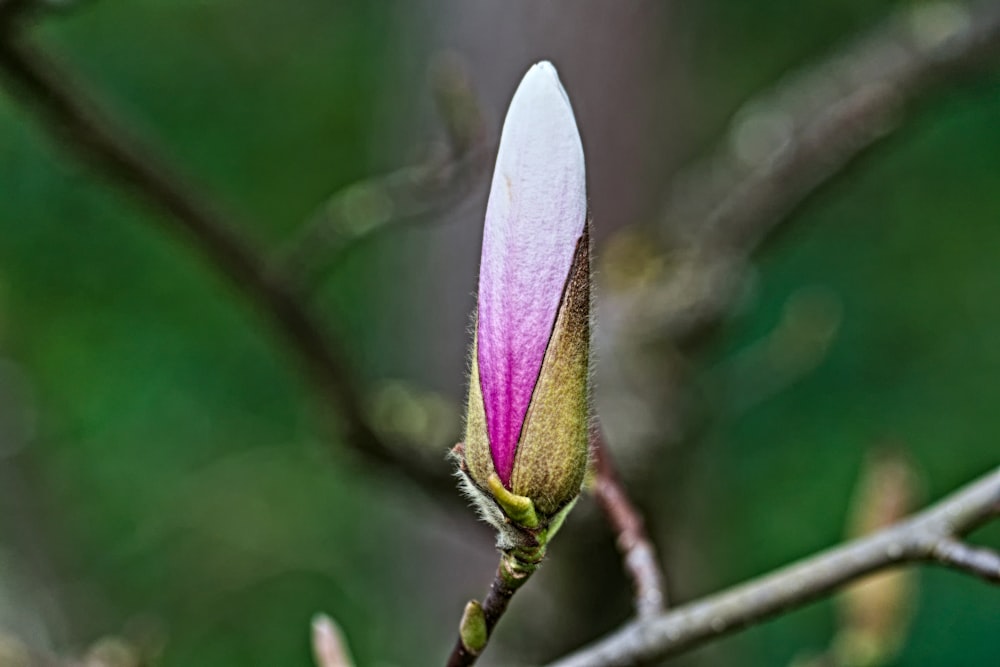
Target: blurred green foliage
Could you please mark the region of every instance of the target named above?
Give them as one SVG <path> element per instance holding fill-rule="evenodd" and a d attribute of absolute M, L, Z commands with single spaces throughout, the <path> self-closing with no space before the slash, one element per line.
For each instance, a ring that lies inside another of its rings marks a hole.
<path fill-rule="evenodd" d="M 448 643 L 456 618 L 429 618 L 410 598 L 421 577 L 407 558 L 414 543 L 429 552 L 432 539 L 411 525 L 408 513 L 433 511 L 413 502 L 412 489 L 354 473 L 353 461 L 317 439 L 318 410 L 293 365 L 238 296 L 178 240 L 146 222 L 147 212 L 57 151 L 21 110 L 0 95 L 0 355 L 16 361 L 34 387 L 39 433 L 19 457 L 34 471 L 54 567 L 72 586 L 64 592 L 72 630 L 59 640 L 78 646 L 149 616 L 166 632 L 165 666 L 309 665 L 307 630 L 313 612 L 328 610 L 344 625 L 360 664 L 431 665 Z M 1000 332 L 997 261 L 1000 244 L 1000 76 L 969 82 L 922 105 L 912 123 L 810 203 L 764 255 L 751 297 L 705 355 L 704 387 L 714 421 L 684 481 L 702 527 L 697 547 L 710 567 L 700 583 L 714 590 L 839 541 L 850 492 L 866 449 L 885 440 L 904 444 L 925 474 L 931 499 L 997 464 L 1000 414 L 995 408 Z M 257 225 L 252 232 L 271 243 L 285 237 L 332 189 L 370 174 L 383 79 L 403 55 L 392 50 L 393 10 L 387 2 L 146 1 L 96 3 L 45 25 L 39 36 L 104 91 L 137 128 L 158 137 L 179 163 Z M 698 129 L 708 141 L 743 98 L 804 59 L 819 56 L 894 5 L 856 0 L 818 2 L 711 0 L 684 12 L 706 124 Z M 920 573 L 920 606 L 899 666 L 997 664 L 996 591 L 957 574 L 927 569 Z M 816 286 L 832 297 L 840 312 L 837 332 L 817 367 L 772 396 L 732 396 L 756 383 L 726 375 L 734 357 L 771 333 L 792 294 Z M 372 376 L 387 374 L 395 354 L 392 333 L 380 329 L 378 312 L 388 299 L 383 270 L 403 249 L 386 237 L 363 247 L 328 285 L 332 313 L 358 367 Z M 703 650 L 696 658 L 719 664 L 784 665 L 802 649 L 823 649 L 833 634 L 832 604 L 825 602 Z M 982 531 L 981 540 L 1000 542 L 996 528 Z"/>

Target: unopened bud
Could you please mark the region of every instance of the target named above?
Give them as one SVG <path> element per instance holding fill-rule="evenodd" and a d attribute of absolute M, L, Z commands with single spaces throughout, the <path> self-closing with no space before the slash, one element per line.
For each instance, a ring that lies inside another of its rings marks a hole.
<path fill-rule="evenodd" d="M 575 500 L 581 488 L 588 460 L 589 404 L 590 260 L 583 148 L 569 101 L 552 64 L 543 61 L 529 69 L 513 98 L 504 125 L 486 215 L 464 448 L 461 461 L 468 488 L 485 516 L 502 531 L 512 523 L 525 529 L 544 529 Z"/>
<path fill-rule="evenodd" d="M 472 599 L 466 606 L 460 624 L 460 637 L 463 645 L 472 655 L 478 655 L 485 648 L 488 641 L 488 630 L 484 612 L 480 603 Z"/>
<path fill-rule="evenodd" d="M 313 654 L 317 667 L 353 667 L 354 663 L 350 655 L 342 630 L 330 617 L 324 614 L 317 614 L 312 621 L 312 640 Z"/>

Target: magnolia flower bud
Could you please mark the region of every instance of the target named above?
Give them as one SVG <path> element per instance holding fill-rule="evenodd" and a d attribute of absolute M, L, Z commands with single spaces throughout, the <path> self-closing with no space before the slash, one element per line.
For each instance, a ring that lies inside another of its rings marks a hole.
<path fill-rule="evenodd" d="M 544 61 L 530 68 L 514 95 L 503 128 L 487 209 L 480 269 L 478 313 L 476 319 L 462 469 L 471 495 L 478 500 L 485 517 L 499 527 L 510 522 L 529 529 L 548 526 L 579 494 L 588 460 L 589 402 L 590 277 L 587 208 L 583 149 L 570 103 L 553 66 Z"/>

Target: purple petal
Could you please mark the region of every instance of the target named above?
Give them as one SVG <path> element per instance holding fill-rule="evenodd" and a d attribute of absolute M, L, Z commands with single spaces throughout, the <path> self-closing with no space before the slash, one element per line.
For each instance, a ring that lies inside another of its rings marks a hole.
<path fill-rule="evenodd" d="M 486 213 L 479 282 L 478 337 L 478 364 L 491 451 L 497 475 L 509 487 L 520 432 L 551 333 L 579 238 L 583 233 L 587 209 L 583 149 L 570 103 L 552 64 L 542 61 L 530 69 L 514 94 L 504 125 Z"/>

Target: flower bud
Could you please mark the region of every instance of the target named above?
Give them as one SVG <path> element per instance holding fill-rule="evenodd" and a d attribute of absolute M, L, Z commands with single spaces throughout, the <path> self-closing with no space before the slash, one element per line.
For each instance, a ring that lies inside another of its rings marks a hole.
<path fill-rule="evenodd" d="M 590 277 L 587 208 L 583 149 L 570 103 L 552 64 L 543 62 L 531 67 L 514 95 L 503 128 L 487 209 L 483 242 L 462 469 L 472 496 L 485 496 L 480 503 L 484 515 L 495 524 L 511 522 L 528 529 L 546 526 L 578 496 L 588 461 L 589 403 Z"/>
<path fill-rule="evenodd" d="M 479 601 L 473 600 L 467 603 L 460 622 L 460 640 L 467 651 L 473 655 L 477 655 L 482 652 L 488 642 L 489 632 L 483 609 Z"/>
<path fill-rule="evenodd" d="M 334 620 L 325 614 L 317 614 L 312 621 L 312 640 L 313 654 L 317 667 L 353 667 L 354 663 L 349 650 L 342 630 Z"/>

